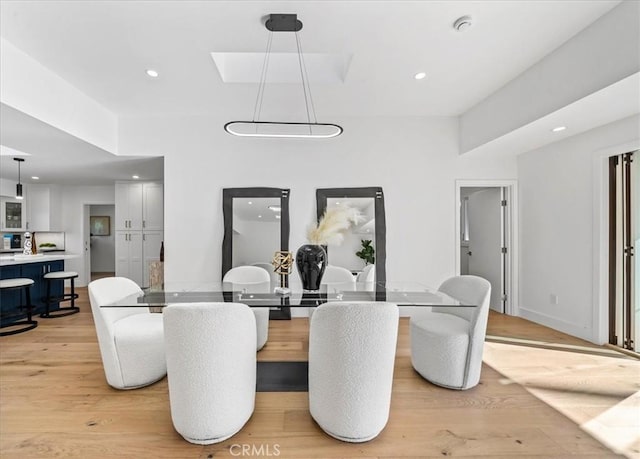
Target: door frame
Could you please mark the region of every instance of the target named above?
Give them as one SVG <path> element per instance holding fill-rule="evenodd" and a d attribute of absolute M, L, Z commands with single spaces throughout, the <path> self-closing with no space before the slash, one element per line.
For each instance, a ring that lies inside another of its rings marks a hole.
<path fill-rule="evenodd" d="M 455 275 L 460 275 L 460 257 L 461 253 L 460 246 L 461 222 L 460 214 L 461 188 L 466 187 L 503 187 L 507 189 L 507 221 L 505 225 L 507 232 L 506 238 L 508 242 L 509 251 L 507 253 L 506 284 L 507 300 L 505 304 L 505 315 L 519 316 L 519 251 L 518 184 L 517 180 L 470 179 L 455 179 L 455 202 L 454 206 L 455 222 Z"/>
<path fill-rule="evenodd" d="M 609 157 L 633 151 L 640 150 L 640 139 L 602 148 L 594 152 L 592 156 L 593 205 L 592 220 L 593 235 L 592 248 L 593 269 L 592 274 L 592 320 L 591 341 L 597 344 L 603 344 L 608 343 L 609 325 L 609 176 Z"/>

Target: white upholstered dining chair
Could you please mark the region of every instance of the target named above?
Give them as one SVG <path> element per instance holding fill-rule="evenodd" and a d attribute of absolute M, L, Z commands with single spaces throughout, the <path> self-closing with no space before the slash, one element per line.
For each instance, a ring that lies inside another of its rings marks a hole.
<path fill-rule="evenodd" d="M 223 276 L 223 283 L 233 283 L 235 289 L 240 287 L 248 293 L 269 293 L 271 286 L 271 276 L 264 268 L 255 266 L 240 266 L 231 269 Z M 269 318 L 269 308 L 251 308 L 255 316 L 257 332 L 257 351 L 261 350 L 266 343 L 268 338 Z"/>
<path fill-rule="evenodd" d="M 319 306 L 311 319 L 309 341 L 309 406 L 312 417 L 323 430 L 332 437 L 348 442 L 364 442 L 375 438 L 385 427 L 389 416 L 399 316 L 399 310 L 396 304 L 378 302 L 330 302 Z"/>
<path fill-rule="evenodd" d="M 357 275 L 356 280 L 356 290 L 361 291 L 375 291 L 375 264 L 370 264 L 365 266 L 361 272 Z"/>
<path fill-rule="evenodd" d="M 343 267 L 334 265 L 327 265 L 321 280 L 321 285 L 326 286 L 328 292 L 333 288 L 348 291 L 355 291 L 356 287 L 355 278 L 349 270 Z M 308 311 L 309 319 L 312 317 L 316 308 L 311 306 Z"/>
<path fill-rule="evenodd" d="M 410 320 L 411 361 L 414 368 L 423 378 L 434 384 L 453 389 L 464 390 L 469 389 L 477 385 L 480 379 L 484 341 L 486 334 L 491 286 L 487 280 L 476 276 L 465 275 L 448 279 L 439 287 L 440 291 L 464 303 L 478 305 L 474 307 L 434 307 L 432 312 L 424 313 Z"/>
<path fill-rule="evenodd" d="M 151 384 L 163 378 L 166 374 L 166 368 L 162 314 L 151 314 L 147 308 L 137 307 L 100 307 L 131 295 L 142 295 L 142 291 L 134 281 L 120 277 L 108 277 L 91 282 L 88 286 L 88 292 L 106 379 L 109 385 L 118 389 L 134 389 Z"/>
<path fill-rule="evenodd" d="M 349 270 L 341 266 L 327 265 L 324 272 L 321 282 L 321 285 L 340 284 L 340 288 L 344 290 L 355 290 L 355 278 Z"/>
<path fill-rule="evenodd" d="M 173 426 L 187 441 L 197 444 L 209 444 L 221 442 L 237 433 L 246 423 L 254 411 L 256 388 L 256 332 L 255 317 L 248 305 L 236 303 L 185 303 L 170 305 L 164 308 L 163 317 L 164 321 L 170 407 Z"/>

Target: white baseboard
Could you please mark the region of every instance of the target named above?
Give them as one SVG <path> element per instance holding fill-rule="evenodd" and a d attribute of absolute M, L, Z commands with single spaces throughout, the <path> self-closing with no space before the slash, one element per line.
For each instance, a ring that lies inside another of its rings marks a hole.
<path fill-rule="evenodd" d="M 590 342 L 594 342 L 593 339 L 594 334 L 592 328 L 584 327 L 584 328 L 559 318 L 528 309 L 526 307 L 520 306 L 519 311 L 519 316 L 523 318 L 537 323 L 562 332 L 585 340 Z"/>

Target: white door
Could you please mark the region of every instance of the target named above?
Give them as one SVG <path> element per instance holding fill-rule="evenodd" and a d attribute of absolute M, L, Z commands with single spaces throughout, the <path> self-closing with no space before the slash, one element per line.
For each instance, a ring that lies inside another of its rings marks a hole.
<path fill-rule="evenodd" d="M 77 285 L 87 285 L 91 280 L 91 250 L 90 227 L 90 205 L 83 205 L 83 244 L 84 266 L 83 273 L 84 279 L 80 279 Z"/>
<path fill-rule="evenodd" d="M 149 287 L 149 267 L 151 262 L 155 261 L 159 261 L 161 244 L 163 240 L 163 231 L 152 231 L 143 233 L 143 255 L 144 259 L 143 268 L 143 284 L 145 285 L 139 284 L 144 287 Z"/>
<path fill-rule="evenodd" d="M 130 279 L 137 283 L 141 288 L 143 285 L 143 271 L 144 273 L 143 264 L 144 263 L 143 256 L 143 247 L 142 232 L 129 232 L 129 259 Z"/>
<path fill-rule="evenodd" d="M 131 278 L 129 258 L 129 233 L 122 231 L 116 231 L 115 242 L 116 264 L 116 276 L 121 277 Z"/>
<path fill-rule="evenodd" d="M 143 188 L 142 183 L 116 183 L 115 189 L 116 207 L 116 230 L 142 230 Z"/>
<path fill-rule="evenodd" d="M 491 293 L 490 308 L 498 312 L 503 312 L 502 295 L 503 288 L 502 277 L 503 272 L 502 257 L 502 224 L 501 187 L 492 187 L 479 190 L 469 194 L 467 203 L 468 223 L 468 273 L 485 278 L 490 282 L 492 287 Z"/>
<path fill-rule="evenodd" d="M 154 231 L 161 231 L 164 229 L 163 220 L 163 185 L 159 183 L 145 183 L 143 189 L 143 221 L 142 225 L 145 231 L 147 230 Z"/>

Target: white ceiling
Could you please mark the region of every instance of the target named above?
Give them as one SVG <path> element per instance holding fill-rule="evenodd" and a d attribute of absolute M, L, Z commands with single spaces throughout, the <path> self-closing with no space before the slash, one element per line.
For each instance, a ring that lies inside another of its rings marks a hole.
<path fill-rule="evenodd" d="M 616 0 L 512 1 L 106 1 L 0 1 L 0 35 L 118 116 L 148 116 L 192 114 L 222 115 L 231 119 L 251 119 L 261 70 L 259 57 L 264 53 L 269 33 L 262 24 L 269 13 L 296 13 L 305 26 L 299 34 L 308 63 L 314 103 L 319 122 L 332 122 L 332 116 L 456 116 L 468 110 L 620 3 Z M 22 170 L 27 184 L 31 175 L 39 175 L 42 183 L 89 185 L 109 184 L 138 174 L 143 179 L 162 179 L 163 158 L 117 157 L 4 105 L 0 113 L 0 144 L 30 154 Z M 293 34 L 275 33 L 273 40 L 274 63 L 269 74 L 262 109 L 262 120 L 278 115 L 282 121 L 305 119 L 301 86 L 282 73 L 296 49 Z M 11 156 L 0 156 L 0 177 L 16 180 L 17 170 Z M 453 30 L 452 23 L 462 15 L 472 15 L 475 24 L 462 34 Z M 160 71 L 160 77 L 152 80 L 144 73 L 149 67 Z M 423 70 L 428 76 L 419 82 L 412 76 Z M 221 64 L 211 56 L 223 57 Z"/>
<path fill-rule="evenodd" d="M 94 99 L 118 115 L 219 114 L 242 119 L 252 115 L 257 88 L 256 83 L 224 83 L 211 58 L 211 53 L 264 53 L 269 33 L 261 23 L 268 13 L 297 13 L 304 26 L 300 34 L 304 52 L 351 56 L 343 83 L 314 83 L 312 90 L 319 122 L 331 116 L 425 115 L 448 116 L 461 114 L 499 88 L 621 2 L 617 1 L 308 1 L 286 2 L 260 1 L 112 1 L 89 2 L 73 1 L 1 1 L 0 6 L 0 30 L 3 37 Z M 302 91 L 291 84 L 272 84 L 266 91 L 263 107 L 264 116 L 277 113 L 296 118 L 302 113 Z M 274 34 L 273 52 L 295 52 L 295 41 L 291 33 Z M 461 15 L 472 15 L 475 24 L 463 34 L 453 30 L 452 23 Z M 154 81 L 145 75 L 145 68 L 157 69 L 161 76 Z M 412 76 L 422 70 L 428 78 L 417 82 Z"/>
<path fill-rule="evenodd" d="M 28 154 L 21 166 L 21 180 L 22 184 L 37 183 L 72 185 L 111 185 L 116 180 L 131 180 L 133 174 L 138 174 L 141 180 L 157 180 L 163 178 L 164 158 L 118 157 L 3 104 L 0 104 L 0 145 Z M 17 166 L 12 154 L 5 156 L 5 149 L 0 157 L 0 178 L 17 181 Z M 41 177 L 38 181 L 32 180 L 31 176 Z"/>
<path fill-rule="evenodd" d="M 276 211 L 268 208 L 271 207 L 280 207 L 281 203 L 281 198 L 237 198 L 233 198 L 233 205 L 234 223 L 236 218 L 240 220 L 249 221 L 274 222 L 280 221 L 281 220 L 275 216 L 281 216 L 281 211 Z"/>

